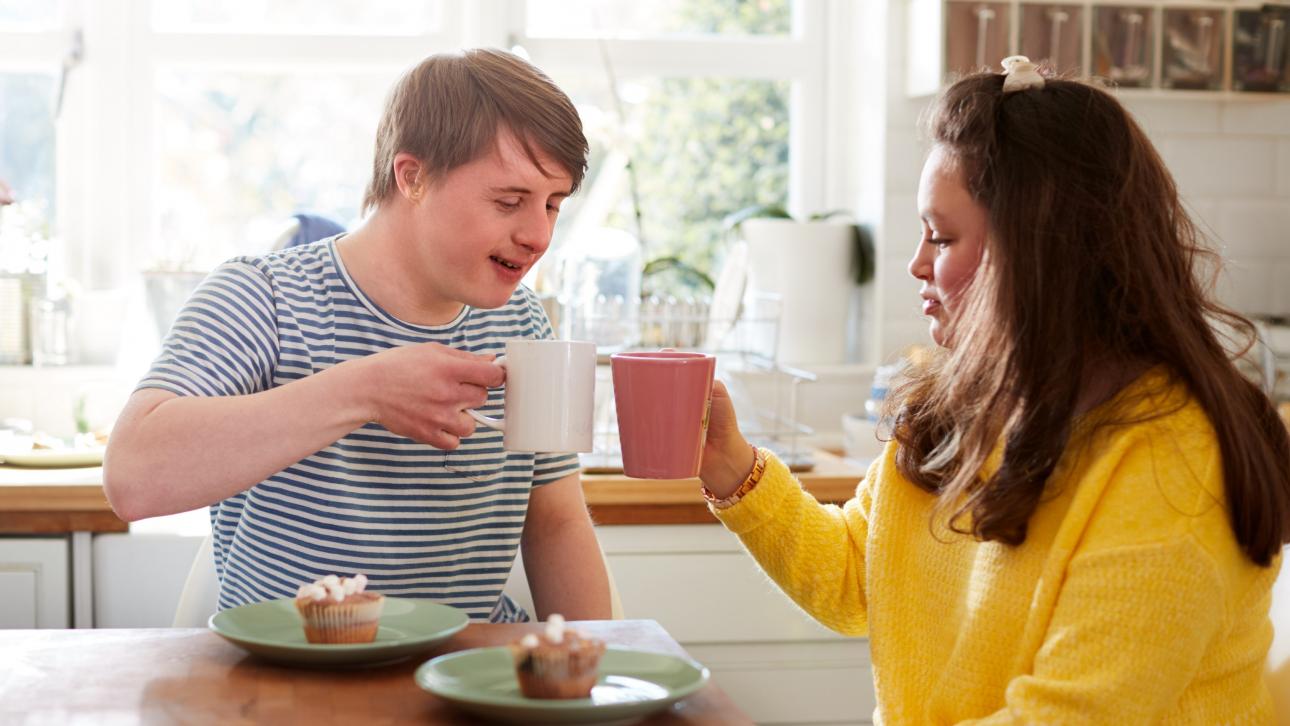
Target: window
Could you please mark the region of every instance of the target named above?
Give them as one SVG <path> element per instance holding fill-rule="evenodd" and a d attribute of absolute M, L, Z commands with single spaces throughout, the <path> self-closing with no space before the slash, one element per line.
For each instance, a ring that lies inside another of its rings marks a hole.
<path fill-rule="evenodd" d="M 90 291 L 136 287 L 142 269 L 207 269 L 230 256 L 264 250 L 295 211 L 313 211 L 352 226 L 370 170 L 374 130 L 385 93 L 400 71 L 429 53 L 467 46 L 509 47 L 527 55 L 567 90 L 582 114 L 594 154 L 584 190 L 564 208 L 556 246 L 579 216 L 640 236 L 648 259 L 672 255 L 710 276 L 721 255 L 721 218 L 748 204 L 776 203 L 811 212 L 824 207 L 826 3 L 821 0 L 513 0 L 498 4 L 448 0 L 100 0 L 67 3 L 0 0 L 0 175 L 26 199 L 40 202 L 65 272 Z M 68 62 L 65 99 L 59 113 L 60 76 L 78 30 L 86 41 L 83 62 Z"/>
<path fill-rule="evenodd" d="M 792 8 L 789 0 L 733 1 L 656 0 L 647 4 L 635 0 L 528 0 L 525 32 L 532 37 L 602 37 L 619 38 L 640 37 L 787 35 L 792 33 Z"/>
<path fill-rule="evenodd" d="M 59 78 L 57 55 L 42 47 L 59 27 L 61 8 L 58 2 L 29 3 L 18 0 L 0 0 L 0 177 L 11 189 L 19 203 L 0 217 L 0 272 L 18 275 L 44 273 L 49 251 L 50 221 L 55 213 L 56 195 L 56 91 Z"/>
<path fill-rule="evenodd" d="M 17 199 L 37 213 L 53 213 L 55 184 L 55 151 L 54 96 L 57 77 L 51 73 L 29 72 L 0 72 L 0 139 L 0 168 L 5 170 L 4 179 L 13 190 Z"/>
<path fill-rule="evenodd" d="M 579 212 L 600 216 L 591 223 L 627 230 L 639 237 L 646 260 L 673 256 L 708 274 L 719 256 L 722 217 L 750 204 L 786 204 L 788 193 L 790 84 L 785 81 L 713 77 L 691 78 L 639 76 L 618 81 L 619 104 L 614 103 L 607 79 L 594 73 L 555 73 L 555 79 L 577 104 L 593 149 L 585 193 L 576 198 L 564 221 L 576 220 Z M 614 200 L 601 211 L 592 212 L 585 201 L 604 193 Z"/>
<path fill-rule="evenodd" d="M 208 269 L 230 256 L 265 251 L 294 212 L 307 211 L 322 213 L 348 226 L 358 220 L 362 192 L 371 169 L 372 144 L 385 89 L 395 80 L 395 73 L 256 73 L 212 70 L 164 69 L 157 74 L 156 150 L 158 162 L 156 259 L 171 267 Z"/>
<path fill-rule="evenodd" d="M 404 0 L 300 0 L 226 0 L 218 3 L 194 0 L 158 0 L 153 7 L 153 29 L 166 32 L 212 32 L 295 35 L 342 34 L 365 35 L 417 35 L 439 29 L 442 3 L 434 0 L 411 2 Z"/>
<path fill-rule="evenodd" d="M 581 111 L 593 151 L 586 192 L 573 202 L 569 223 L 602 195 L 613 197 L 590 212 L 594 222 L 626 230 L 640 237 L 646 261 L 672 256 L 711 278 L 722 255 L 722 217 L 753 204 L 820 207 L 820 185 L 810 179 L 820 177 L 823 95 L 823 4 L 785 0 L 673 0 L 646 4 L 621 0 L 528 0 L 516 42 L 569 93 Z M 660 293 L 708 292 L 689 275 L 655 283 Z"/>

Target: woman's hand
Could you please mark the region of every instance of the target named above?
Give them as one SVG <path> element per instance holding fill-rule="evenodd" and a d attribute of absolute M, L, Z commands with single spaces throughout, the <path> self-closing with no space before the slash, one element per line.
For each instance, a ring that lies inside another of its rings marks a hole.
<path fill-rule="evenodd" d="M 719 498 L 724 498 L 733 493 L 747 477 L 753 467 L 755 456 L 753 449 L 739 431 L 735 411 L 728 392 L 720 380 L 714 382 L 707 434 L 700 471 L 700 477 L 707 489 Z"/>

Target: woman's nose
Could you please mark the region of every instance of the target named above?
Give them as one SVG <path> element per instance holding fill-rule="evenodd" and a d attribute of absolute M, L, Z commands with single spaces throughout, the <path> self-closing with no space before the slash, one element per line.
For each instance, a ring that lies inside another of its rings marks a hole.
<path fill-rule="evenodd" d="M 931 255 L 928 252 L 930 245 L 924 244 L 920 241 L 917 246 L 915 252 L 908 265 L 907 270 L 912 277 L 921 281 L 927 281 L 931 279 L 932 265 Z"/>

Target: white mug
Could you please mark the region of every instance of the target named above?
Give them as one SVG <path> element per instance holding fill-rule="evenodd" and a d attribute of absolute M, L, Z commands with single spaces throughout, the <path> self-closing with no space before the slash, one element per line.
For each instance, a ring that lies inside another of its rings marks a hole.
<path fill-rule="evenodd" d="M 505 354 L 494 362 L 506 368 L 507 375 L 504 406 L 505 416 L 501 419 L 486 416 L 474 410 L 466 411 L 479 423 L 504 432 L 503 446 L 507 451 L 530 452 L 590 452 L 593 448 L 593 428 L 596 343 L 581 341 L 514 339 L 507 342 Z"/>

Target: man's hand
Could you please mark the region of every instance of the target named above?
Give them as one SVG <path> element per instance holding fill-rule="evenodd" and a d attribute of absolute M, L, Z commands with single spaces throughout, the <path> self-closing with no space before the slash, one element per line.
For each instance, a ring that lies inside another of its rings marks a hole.
<path fill-rule="evenodd" d="M 488 389 L 502 385 L 505 380 L 505 369 L 491 362 L 492 356 L 480 356 L 434 343 L 424 343 L 395 348 L 355 361 L 364 367 L 365 388 L 370 404 L 370 418 L 392 432 L 444 450 L 457 449 L 461 439 L 475 432 L 475 420 L 464 410 L 480 407 L 486 403 Z"/>

